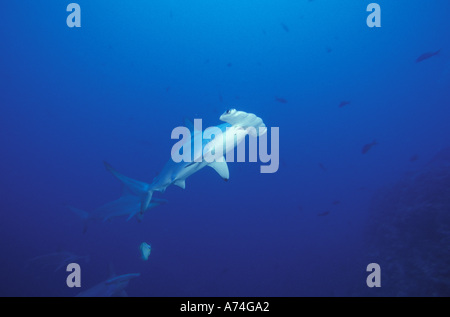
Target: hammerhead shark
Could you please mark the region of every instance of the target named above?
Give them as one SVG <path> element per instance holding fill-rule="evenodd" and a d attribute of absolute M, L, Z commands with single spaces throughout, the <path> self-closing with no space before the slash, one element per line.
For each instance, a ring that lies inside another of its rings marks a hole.
<path fill-rule="evenodd" d="M 118 199 L 111 202 L 105 204 L 91 212 L 89 212 L 76 208 L 72 206 L 68 206 L 68 208 L 80 217 L 83 221 L 84 226 L 83 230 L 84 234 L 87 230 L 88 222 L 95 220 L 108 221 L 115 217 L 128 216 L 127 221 L 130 219 L 140 211 L 141 199 L 134 195 L 129 194 L 125 194 Z M 166 203 L 166 200 L 162 199 L 153 198 L 145 210 L 148 210 L 155 207 Z M 138 220 L 141 220 L 142 214 L 138 214 Z"/>
<path fill-rule="evenodd" d="M 134 278 L 141 276 L 139 273 L 131 273 L 112 277 L 107 280 L 100 283 L 91 288 L 76 295 L 78 297 L 106 297 L 117 296 L 128 297 L 124 290 L 128 285 L 129 281 Z"/>
<path fill-rule="evenodd" d="M 108 163 L 104 162 L 106 169 L 125 185 L 129 192 L 141 198 L 141 205 L 140 212 L 143 213 L 151 202 L 154 191 L 164 192 L 166 188 L 173 184 L 181 188 L 185 189 L 185 181 L 188 177 L 206 166 L 211 166 L 226 182 L 229 178 L 229 172 L 227 164 L 223 156 L 210 161 L 208 161 L 202 158 L 220 149 L 221 153 L 225 154 L 243 141 L 248 134 L 255 136 L 266 134 L 267 129 L 261 118 L 252 113 L 248 113 L 234 109 L 230 109 L 220 116 L 220 120 L 226 122 L 215 127 L 209 128 L 204 131 L 198 130 L 189 122 L 185 122 L 191 132 L 190 137 L 182 146 L 186 148 L 193 149 L 190 154 L 190 160 L 186 161 L 175 162 L 172 157 L 165 165 L 159 174 L 154 178 L 152 183 L 150 184 L 127 177 L 117 171 Z M 220 130 L 220 133 L 216 133 L 213 139 L 204 138 L 210 133 L 212 128 L 216 131 Z M 195 146 L 199 138 L 202 140 L 201 147 Z"/>
<path fill-rule="evenodd" d="M 37 256 L 27 261 L 27 265 L 37 266 L 42 269 L 44 269 L 48 267 L 53 268 L 55 272 L 66 266 L 70 263 L 75 262 L 81 262 L 79 261 L 89 262 L 90 258 L 89 256 L 80 256 L 67 251 L 61 251 Z"/>

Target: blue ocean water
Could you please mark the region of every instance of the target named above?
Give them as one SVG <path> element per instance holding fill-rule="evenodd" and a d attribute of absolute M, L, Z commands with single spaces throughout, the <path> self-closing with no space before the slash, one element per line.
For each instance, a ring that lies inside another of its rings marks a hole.
<path fill-rule="evenodd" d="M 111 277 L 111 266 L 117 274 L 141 273 L 125 288 L 129 296 L 313 296 L 450 295 L 450 284 L 444 271 L 441 287 L 410 291 L 416 279 L 422 286 L 437 282 L 416 270 L 409 271 L 409 254 L 393 259 L 369 251 L 365 240 L 388 237 L 386 231 L 370 231 L 367 227 L 385 228 L 390 221 L 390 212 L 380 219 L 374 216 L 373 200 L 378 189 L 398 181 L 407 173 L 422 171 L 437 153 L 450 145 L 450 40 L 450 4 L 442 0 L 377 1 L 381 8 L 381 28 L 371 28 L 366 25 L 368 1 L 343 0 L 227 1 L 80 1 L 81 27 L 69 28 L 66 23 L 68 1 L 11 1 L 2 5 L 0 35 L 1 103 L 0 126 L 1 164 L 0 193 L 0 296 L 74 296 Z M 124 217 L 90 224 L 84 234 L 82 221 L 66 207 L 70 205 L 88 211 L 121 197 L 121 184 L 102 166 L 105 160 L 127 176 L 150 183 L 170 157 L 172 129 L 183 124 L 183 118 L 202 118 L 205 126 L 220 124 L 219 116 L 230 107 L 259 115 L 268 127 L 279 127 L 280 165 L 277 173 L 260 174 L 261 162 L 229 163 L 230 179 L 225 183 L 212 168 L 204 168 L 187 179 L 185 190 L 172 186 L 154 197 L 167 199 L 168 203 L 148 211 L 140 222 Z M 90 257 L 80 259 L 82 288 L 69 288 L 66 284 L 67 270 L 58 261 L 39 264 L 29 259 L 62 252 Z M 381 264 L 382 288 L 368 288 L 366 266 L 373 261 Z M 388 282 L 390 263 L 399 263 L 411 282 L 406 286 Z M 153 246 L 148 261 L 142 261 L 138 248 L 143 241 Z M 419 55 L 440 50 L 438 54 L 417 63 Z M 415 221 L 394 230 L 415 231 Z M 435 243 L 431 235 L 416 243 Z M 424 209 L 439 208 L 432 200 Z M 363 154 L 363 146 L 377 142 Z M 448 182 L 439 190 L 448 194 Z M 450 223 L 448 218 L 441 217 L 439 223 Z M 445 254 L 442 261 L 450 261 L 450 255 Z M 410 251 L 416 244 L 405 246 Z"/>

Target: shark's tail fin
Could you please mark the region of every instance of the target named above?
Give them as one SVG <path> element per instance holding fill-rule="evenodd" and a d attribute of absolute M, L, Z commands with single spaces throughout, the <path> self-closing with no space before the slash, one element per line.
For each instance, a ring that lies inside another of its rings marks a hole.
<path fill-rule="evenodd" d="M 89 219 L 90 214 L 87 212 L 83 210 L 76 208 L 72 206 L 68 205 L 67 207 L 73 212 L 81 218 L 83 223 L 83 233 L 86 233 L 87 231 L 87 227 Z"/>
<path fill-rule="evenodd" d="M 136 196 L 140 196 L 142 195 L 149 190 L 150 186 L 150 185 L 144 182 L 139 181 L 126 176 L 118 172 L 108 163 L 104 161 L 105 162 L 103 162 L 107 170 L 123 184 L 130 193 L 136 195 Z"/>
<path fill-rule="evenodd" d="M 143 214 L 148 207 L 150 203 L 153 193 L 153 191 L 150 184 L 133 179 L 126 176 L 118 172 L 108 163 L 104 161 L 104 164 L 107 170 L 123 184 L 128 192 L 129 193 L 137 196 L 141 198 L 141 204 L 140 213 Z"/>

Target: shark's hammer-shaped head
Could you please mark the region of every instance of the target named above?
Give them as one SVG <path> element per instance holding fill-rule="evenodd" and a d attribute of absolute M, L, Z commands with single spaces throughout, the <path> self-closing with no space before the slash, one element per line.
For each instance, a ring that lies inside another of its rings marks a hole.
<path fill-rule="evenodd" d="M 242 128 L 246 130 L 252 136 L 259 136 L 264 134 L 267 132 L 267 128 L 262 119 L 254 114 L 236 110 L 237 109 L 229 109 L 220 116 L 220 120 L 228 123 L 233 126 Z"/>

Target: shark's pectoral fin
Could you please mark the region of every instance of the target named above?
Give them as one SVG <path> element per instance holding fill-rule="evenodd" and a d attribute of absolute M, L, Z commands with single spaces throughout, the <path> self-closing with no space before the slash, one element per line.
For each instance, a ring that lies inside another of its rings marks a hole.
<path fill-rule="evenodd" d="M 185 180 L 176 180 L 173 184 L 183 189 L 185 189 Z"/>
<path fill-rule="evenodd" d="M 211 163 L 208 164 L 208 166 L 212 167 L 226 182 L 229 178 L 229 170 L 227 164 L 225 160 L 221 161 L 215 161 Z"/>
<path fill-rule="evenodd" d="M 190 163 L 185 166 L 184 168 L 187 168 L 191 166 L 196 163 L 198 163 L 194 161 Z"/>

